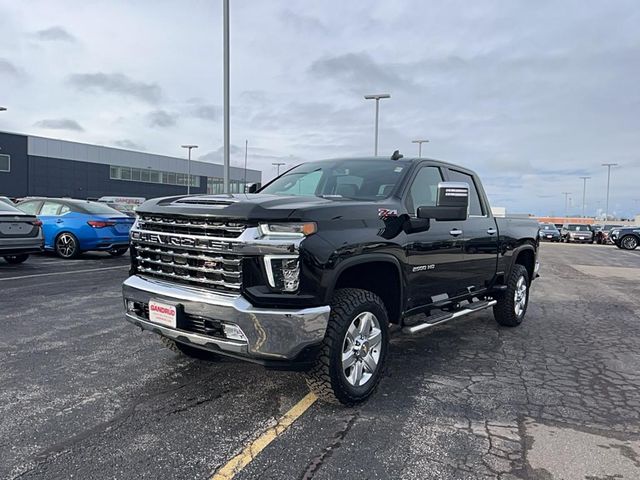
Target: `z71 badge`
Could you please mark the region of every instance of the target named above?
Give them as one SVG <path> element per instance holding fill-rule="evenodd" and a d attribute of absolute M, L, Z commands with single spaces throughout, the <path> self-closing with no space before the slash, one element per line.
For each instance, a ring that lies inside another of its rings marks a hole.
<path fill-rule="evenodd" d="M 378 208 L 378 214 L 379 218 L 384 220 L 385 219 L 390 218 L 397 217 L 398 214 L 397 209 Z"/>

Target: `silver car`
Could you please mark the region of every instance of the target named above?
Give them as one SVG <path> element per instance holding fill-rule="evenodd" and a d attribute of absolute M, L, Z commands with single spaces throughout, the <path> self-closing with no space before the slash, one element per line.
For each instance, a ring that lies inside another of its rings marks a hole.
<path fill-rule="evenodd" d="M 3 257 L 8 263 L 15 264 L 24 262 L 29 256 L 29 254 L 43 251 L 44 239 L 41 226 L 43 224 L 33 215 L 29 215 L 4 202 L 0 202 L 0 257 Z"/>

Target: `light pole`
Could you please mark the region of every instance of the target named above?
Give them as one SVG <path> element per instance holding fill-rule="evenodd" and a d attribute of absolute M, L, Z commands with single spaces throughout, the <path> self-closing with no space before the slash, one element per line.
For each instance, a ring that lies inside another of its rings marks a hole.
<path fill-rule="evenodd" d="M 181 145 L 182 148 L 188 149 L 188 168 L 187 189 L 187 195 L 191 194 L 190 193 L 191 173 L 191 150 L 195 148 L 198 148 L 198 145 L 194 145 L 190 144 L 188 145 Z"/>
<path fill-rule="evenodd" d="M 425 139 L 418 139 L 416 140 L 412 140 L 412 143 L 417 143 L 418 145 L 418 158 L 421 158 L 421 154 L 422 144 L 425 143 L 429 143 L 429 140 Z"/>
<path fill-rule="evenodd" d="M 229 76 L 230 64 L 229 22 L 229 0 L 223 0 L 223 15 L 224 19 L 223 24 L 223 97 L 224 109 L 223 116 L 224 116 L 223 123 L 224 164 L 223 171 L 223 187 L 225 195 L 229 193 L 230 171 L 230 80 Z"/>
<path fill-rule="evenodd" d="M 378 156 L 378 136 L 379 114 L 379 103 L 380 99 L 391 98 L 390 94 L 372 94 L 370 95 L 365 95 L 364 98 L 367 99 L 373 99 L 376 101 L 375 118 L 375 128 L 374 149 L 374 156 Z"/>
<path fill-rule="evenodd" d="M 568 203 L 569 195 L 571 195 L 571 192 L 562 192 L 563 195 L 565 195 L 565 219 L 568 218 Z"/>
<path fill-rule="evenodd" d="M 279 174 L 280 166 L 284 166 L 286 164 L 282 162 L 274 162 L 276 163 L 272 163 L 272 165 L 277 167 L 277 176 L 279 176 Z"/>
<path fill-rule="evenodd" d="M 592 177 L 586 176 L 582 176 L 578 178 L 581 178 L 583 181 L 583 189 L 582 208 L 582 216 L 584 219 L 585 215 L 585 210 L 586 206 L 585 202 L 586 194 L 586 181 Z"/>
<path fill-rule="evenodd" d="M 248 146 L 248 140 L 245 140 L 245 148 L 244 167 L 244 177 L 243 181 L 244 185 L 243 189 L 246 191 L 246 182 L 247 166 Z"/>
<path fill-rule="evenodd" d="M 606 203 L 605 206 L 605 223 L 608 219 L 609 207 L 609 203 L 610 181 L 610 174 L 611 168 L 612 166 L 616 166 L 619 164 L 615 163 L 603 163 L 602 166 L 606 166 L 608 168 L 607 181 Z"/>

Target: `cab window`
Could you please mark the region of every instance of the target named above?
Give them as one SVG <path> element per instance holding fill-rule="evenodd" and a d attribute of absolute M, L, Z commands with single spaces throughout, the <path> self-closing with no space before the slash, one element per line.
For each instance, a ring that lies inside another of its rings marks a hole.
<path fill-rule="evenodd" d="M 421 168 L 414 179 L 407 196 L 406 201 L 406 205 L 408 210 L 411 215 L 416 215 L 417 208 L 423 206 L 436 206 L 437 200 L 437 191 L 438 185 L 443 179 L 439 168 L 434 166 L 427 166 Z"/>
<path fill-rule="evenodd" d="M 481 216 L 485 215 L 475 183 L 472 175 L 467 174 L 456 170 L 449 170 L 449 180 L 453 182 L 461 182 L 469 184 L 469 215 Z"/>

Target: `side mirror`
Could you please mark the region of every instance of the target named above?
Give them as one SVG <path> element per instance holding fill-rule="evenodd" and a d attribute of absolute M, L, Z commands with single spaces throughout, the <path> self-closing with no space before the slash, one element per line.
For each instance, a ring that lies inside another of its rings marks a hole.
<path fill-rule="evenodd" d="M 425 219 L 429 218 L 439 221 L 457 221 L 466 220 L 468 216 L 469 196 L 469 184 L 461 182 L 439 182 L 437 192 L 437 202 L 436 206 L 419 206 L 417 210 L 417 217 Z"/>
<path fill-rule="evenodd" d="M 246 193 L 256 193 L 259 188 L 260 188 L 260 184 L 258 183 L 254 183 L 250 185 L 249 185 L 247 189 Z"/>

